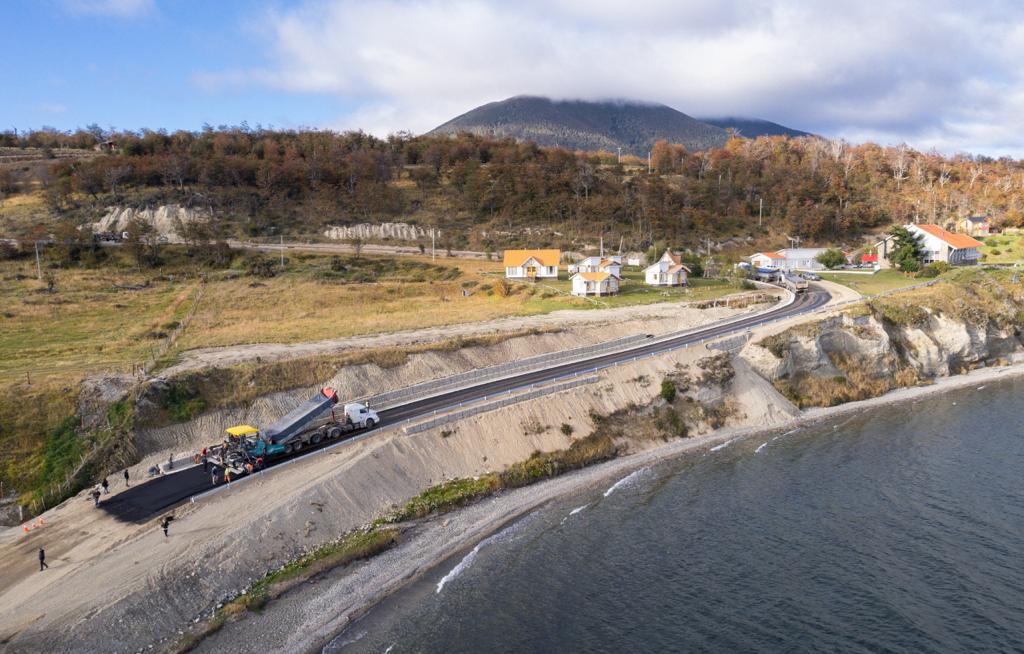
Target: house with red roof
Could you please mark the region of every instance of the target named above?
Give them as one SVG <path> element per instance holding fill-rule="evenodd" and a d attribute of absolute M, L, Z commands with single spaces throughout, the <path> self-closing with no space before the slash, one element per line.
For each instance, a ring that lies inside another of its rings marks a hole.
<path fill-rule="evenodd" d="M 924 252 L 923 263 L 943 262 L 953 265 L 973 265 L 977 263 L 981 256 L 978 249 L 984 244 L 968 235 L 954 233 L 934 224 L 907 224 L 905 228 L 920 237 Z M 888 236 L 876 245 L 876 250 L 880 257 L 880 261 L 883 266 L 888 267 L 888 256 L 893 249 L 894 241 L 893 236 Z"/>

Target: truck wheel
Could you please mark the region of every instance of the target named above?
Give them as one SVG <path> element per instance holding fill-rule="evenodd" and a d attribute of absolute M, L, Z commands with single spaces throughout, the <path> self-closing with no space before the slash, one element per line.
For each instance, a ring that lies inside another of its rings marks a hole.
<path fill-rule="evenodd" d="M 341 427 L 330 427 L 327 432 L 327 437 L 332 440 L 337 438 L 341 436 L 342 432 Z"/>
<path fill-rule="evenodd" d="M 312 434 L 310 440 L 311 444 L 316 445 L 320 443 L 324 436 L 324 431 L 318 430 Z"/>
<path fill-rule="evenodd" d="M 375 422 L 372 418 L 367 418 L 365 421 L 364 426 L 365 424 L 366 429 L 372 429 L 376 423 Z"/>
<path fill-rule="evenodd" d="M 292 444 L 292 446 L 291 451 L 294 453 L 298 452 L 302 449 L 303 445 L 302 441 L 297 441 Z"/>

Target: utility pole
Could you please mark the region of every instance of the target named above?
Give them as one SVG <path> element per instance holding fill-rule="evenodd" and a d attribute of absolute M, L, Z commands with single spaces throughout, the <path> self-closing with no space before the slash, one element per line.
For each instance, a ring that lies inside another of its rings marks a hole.
<path fill-rule="evenodd" d="M 431 232 L 432 242 L 432 262 L 436 261 L 436 228 L 432 228 Z"/>
<path fill-rule="evenodd" d="M 648 156 L 648 174 L 651 174 L 652 170 L 651 162 L 652 160 L 651 155 L 651 151 L 649 151 Z"/>
<path fill-rule="evenodd" d="M 39 244 L 38 240 L 34 241 L 35 251 L 35 255 L 37 267 L 37 278 L 40 282 L 42 279 L 40 258 Z"/>
<path fill-rule="evenodd" d="M 762 226 L 763 210 L 763 198 L 759 197 L 759 228 L 763 227 Z"/>
<path fill-rule="evenodd" d="M 283 237 L 283 233 L 280 236 L 280 266 L 283 271 L 284 268 L 284 252 Z"/>
<path fill-rule="evenodd" d="M 604 257 L 603 242 L 603 233 L 600 237 L 600 245 L 599 254 L 602 259 Z"/>
<path fill-rule="evenodd" d="M 617 148 L 618 152 L 617 159 L 617 163 L 621 163 L 621 152 L 622 148 L 620 147 Z"/>

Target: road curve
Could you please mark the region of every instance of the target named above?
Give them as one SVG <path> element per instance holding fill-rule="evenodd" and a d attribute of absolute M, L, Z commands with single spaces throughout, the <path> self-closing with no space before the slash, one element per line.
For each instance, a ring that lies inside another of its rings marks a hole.
<path fill-rule="evenodd" d="M 611 365 L 638 357 L 665 352 L 705 340 L 743 331 L 763 323 L 777 321 L 815 310 L 825 305 L 832 296 L 826 291 L 814 290 L 798 296 L 793 303 L 767 313 L 711 326 L 676 337 L 643 344 L 630 349 L 563 364 L 541 370 L 527 372 L 504 379 L 485 382 L 468 388 L 459 389 L 400 405 L 380 412 L 382 422 L 386 425 L 430 414 L 438 410 L 517 388 Z M 157 514 L 211 488 L 210 475 L 197 466 L 141 483 L 122 492 L 101 503 L 101 508 L 119 520 L 131 522 L 144 522 Z"/>

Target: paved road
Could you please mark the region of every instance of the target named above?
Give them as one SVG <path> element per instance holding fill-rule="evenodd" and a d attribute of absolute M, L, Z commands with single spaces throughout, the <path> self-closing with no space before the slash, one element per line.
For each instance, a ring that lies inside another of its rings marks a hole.
<path fill-rule="evenodd" d="M 812 311 L 825 305 L 832 296 L 826 291 L 814 290 L 798 297 L 794 303 L 769 313 L 719 325 L 669 339 L 643 344 L 631 349 L 563 364 L 542 370 L 522 373 L 506 379 L 484 382 L 476 386 L 451 391 L 384 410 L 380 414 L 383 424 L 390 425 L 406 419 L 427 415 L 437 410 L 505 391 L 603 367 L 641 356 L 664 352 L 698 342 L 705 339 L 743 331 L 759 323 L 779 320 Z M 101 503 L 101 507 L 118 519 L 133 522 L 144 522 L 160 512 L 170 508 L 211 487 L 210 476 L 198 466 L 140 484 L 120 493 Z"/>

